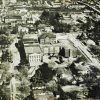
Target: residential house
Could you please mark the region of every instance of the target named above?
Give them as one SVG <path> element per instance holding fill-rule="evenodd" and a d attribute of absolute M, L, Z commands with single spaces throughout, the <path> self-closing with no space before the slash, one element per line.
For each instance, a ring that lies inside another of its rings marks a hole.
<path fill-rule="evenodd" d="M 22 21 L 20 20 L 22 19 L 21 16 L 14 15 L 16 16 L 8 16 L 4 17 L 4 21 L 5 23 L 14 22 L 15 21 L 16 22 L 18 20 Z"/>
<path fill-rule="evenodd" d="M 0 28 L 1 30 L 5 28 L 8 28 L 10 26 L 8 24 L 4 23 L 0 23 Z"/>
<path fill-rule="evenodd" d="M 27 44 L 34 44 L 32 43 L 36 44 L 40 44 L 38 42 L 38 38 L 37 34 L 25 34 L 23 38 L 23 41 L 24 45 Z"/>
<path fill-rule="evenodd" d="M 44 34 L 40 35 L 39 40 L 40 44 L 52 44 L 56 43 L 56 35 L 48 33 L 42 33 Z"/>
<path fill-rule="evenodd" d="M 55 98 L 52 92 L 48 91 L 46 88 L 46 86 L 45 86 L 40 83 L 38 83 L 38 86 L 36 83 L 34 87 L 34 84 L 32 89 L 34 94 L 34 95 L 36 99 L 37 100 L 41 100 L 41 98 L 44 100 L 55 100 Z"/>
<path fill-rule="evenodd" d="M 19 25 L 21 26 L 18 26 L 18 32 L 21 33 L 21 32 L 28 33 L 29 31 L 29 29 L 27 27 L 23 26 Z"/>

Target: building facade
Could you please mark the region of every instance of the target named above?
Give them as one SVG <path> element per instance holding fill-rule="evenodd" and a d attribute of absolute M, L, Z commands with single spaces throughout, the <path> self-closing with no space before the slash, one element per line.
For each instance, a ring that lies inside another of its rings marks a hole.
<path fill-rule="evenodd" d="M 40 44 L 52 44 L 56 43 L 56 36 L 52 34 L 48 33 L 46 33 L 42 34 L 39 38 L 39 40 Z"/>
<path fill-rule="evenodd" d="M 28 45 L 24 45 L 25 51 L 26 53 L 26 57 L 31 67 L 33 66 L 37 66 L 41 64 L 42 60 L 42 54 L 41 49 L 39 45 L 35 45 L 27 44 Z"/>
<path fill-rule="evenodd" d="M 34 66 L 35 64 L 35 66 L 41 64 L 42 58 L 41 54 L 33 53 L 35 54 L 30 54 L 29 57 L 29 62 L 30 66 Z"/>

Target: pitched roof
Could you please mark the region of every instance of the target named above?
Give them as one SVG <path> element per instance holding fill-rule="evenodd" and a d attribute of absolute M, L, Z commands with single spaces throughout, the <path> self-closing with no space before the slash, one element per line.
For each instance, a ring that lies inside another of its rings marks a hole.
<path fill-rule="evenodd" d="M 41 53 L 41 49 L 39 45 L 26 45 L 24 46 L 26 54 L 27 54 L 40 53 Z"/>
<path fill-rule="evenodd" d="M 43 33 L 40 37 L 40 39 L 45 39 L 47 37 L 52 38 L 56 38 L 56 35 L 48 33 Z"/>
<path fill-rule="evenodd" d="M 71 85 L 66 85 L 68 86 L 62 86 L 61 88 L 65 93 L 68 92 L 70 93 L 74 91 L 79 91 L 79 92 L 83 90 L 83 87 L 81 87 L 73 85 L 69 86 Z"/>
<path fill-rule="evenodd" d="M 7 16 L 4 18 L 13 19 L 22 19 L 21 16 Z"/>

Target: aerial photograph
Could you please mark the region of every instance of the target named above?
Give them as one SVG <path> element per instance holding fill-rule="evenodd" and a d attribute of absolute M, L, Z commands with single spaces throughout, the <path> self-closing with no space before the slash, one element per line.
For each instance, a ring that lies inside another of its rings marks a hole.
<path fill-rule="evenodd" d="M 0 100 L 100 100 L 100 0 L 0 0 Z"/>

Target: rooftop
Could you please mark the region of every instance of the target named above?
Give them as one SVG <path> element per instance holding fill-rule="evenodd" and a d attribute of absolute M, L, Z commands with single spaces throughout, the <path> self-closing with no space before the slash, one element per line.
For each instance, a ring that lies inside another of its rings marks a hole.
<path fill-rule="evenodd" d="M 40 37 L 40 39 L 45 39 L 47 37 L 52 38 L 56 38 L 56 35 L 49 33 L 43 33 Z"/>
<path fill-rule="evenodd" d="M 30 45 L 29 44 L 24 46 L 26 54 L 27 54 L 40 53 L 41 53 L 41 49 L 39 45 L 32 45 L 34 44 Z"/>
<path fill-rule="evenodd" d="M 62 92 L 69 92 L 78 91 L 82 91 L 83 89 L 83 87 L 72 85 L 70 86 L 63 86 L 60 88 L 64 91 Z"/>

